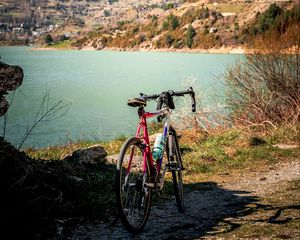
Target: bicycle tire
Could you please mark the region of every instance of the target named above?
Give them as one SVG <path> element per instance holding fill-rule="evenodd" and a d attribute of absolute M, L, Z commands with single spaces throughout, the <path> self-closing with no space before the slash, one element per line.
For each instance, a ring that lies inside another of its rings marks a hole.
<path fill-rule="evenodd" d="M 185 209 L 184 208 L 184 196 L 183 187 L 182 170 L 183 168 L 181 154 L 177 137 L 176 131 L 172 128 L 170 128 L 169 135 L 171 135 L 172 143 L 172 147 L 169 147 L 170 150 L 171 148 L 173 152 L 172 157 L 169 152 L 169 162 L 174 164 L 171 166 L 171 170 L 173 183 L 174 193 L 176 200 L 177 207 L 179 212 L 183 213 Z M 176 169 L 177 170 L 172 170 L 172 169 Z"/>
<path fill-rule="evenodd" d="M 151 188 L 146 188 L 144 185 L 145 182 L 150 182 L 151 175 L 148 160 L 146 166 L 146 173 L 144 173 L 144 151 L 140 139 L 135 137 L 130 138 L 124 143 L 120 153 L 117 165 L 116 178 L 116 200 L 118 213 L 123 225 L 128 232 L 135 234 L 140 232 L 145 226 L 149 215 L 151 203 Z M 130 165 L 129 165 L 131 153 L 133 157 Z M 130 172 L 127 171 L 129 167 Z"/>

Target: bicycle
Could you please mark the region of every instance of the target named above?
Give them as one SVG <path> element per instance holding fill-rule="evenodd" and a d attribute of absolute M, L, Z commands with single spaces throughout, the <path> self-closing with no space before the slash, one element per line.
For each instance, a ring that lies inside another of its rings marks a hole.
<path fill-rule="evenodd" d="M 116 178 L 116 198 L 118 214 L 126 230 L 131 233 L 135 234 L 140 232 L 144 228 L 148 218 L 151 205 L 151 198 L 152 190 L 162 191 L 163 189 L 166 172 L 171 172 L 173 183 L 176 202 L 179 212 L 184 212 L 183 186 L 182 173 L 184 169 L 183 165 L 176 132 L 170 122 L 171 110 L 175 109 L 173 97 L 178 96 L 190 95 L 192 100 L 192 111 L 196 112 L 195 94 L 191 86 L 188 90 L 184 91 L 175 92 L 171 90 L 163 92 L 159 94 L 148 95 L 141 93 L 139 97 L 129 99 L 127 104 L 132 107 L 138 107 L 138 115 L 140 120 L 137 128 L 136 135 L 127 139 L 123 145 L 120 152 L 117 165 Z M 161 152 L 155 155 L 156 161 L 154 161 L 154 149 L 151 151 L 147 125 L 147 118 L 151 118 L 156 116 L 159 122 L 164 121 L 164 130 L 157 141 L 161 140 Z M 149 100 L 157 100 L 156 112 L 146 112 L 144 108 Z M 165 162 L 163 159 L 165 152 L 167 156 Z"/>

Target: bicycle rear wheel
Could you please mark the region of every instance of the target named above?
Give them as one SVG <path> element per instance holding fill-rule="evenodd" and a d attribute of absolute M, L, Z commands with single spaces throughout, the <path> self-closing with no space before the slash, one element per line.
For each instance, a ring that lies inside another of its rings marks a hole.
<path fill-rule="evenodd" d="M 169 137 L 169 144 L 168 148 L 169 156 L 169 163 L 170 169 L 172 173 L 173 184 L 176 201 L 179 212 L 184 212 L 184 198 L 183 185 L 182 172 L 183 168 L 180 149 L 179 146 L 176 131 L 172 128 L 170 128 Z"/>
<path fill-rule="evenodd" d="M 116 199 L 119 215 L 124 226 L 130 233 L 139 233 L 144 227 L 148 218 L 151 204 L 151 189 L 146 187 L 145 184 L 150 182 L 150 171 L 148 161 L 146 161 L 146 165 L 144 168 L 144 151 L 142 147 L 140 139 L 132 137 L 125 142 L 121 150 L 117 166 L 116 177 Z"/>

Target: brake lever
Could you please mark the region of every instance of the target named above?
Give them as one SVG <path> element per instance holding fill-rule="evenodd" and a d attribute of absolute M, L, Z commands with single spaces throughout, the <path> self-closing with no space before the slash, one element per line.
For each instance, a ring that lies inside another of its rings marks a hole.
<path fill-rule="evenodd" d="M 147 96 L 146 98 L 147 95 L 143 93 L 140 93 L 139 95 L 139 99 L 140 98 L 144 100 L 148 101 Z"/>
<path fill-rule="evenodd" d="M 192 100 L 192 112 L 196 112 L 196 106 L 195 93 L 192 87 L 189 88 L 191 98 Z"/>

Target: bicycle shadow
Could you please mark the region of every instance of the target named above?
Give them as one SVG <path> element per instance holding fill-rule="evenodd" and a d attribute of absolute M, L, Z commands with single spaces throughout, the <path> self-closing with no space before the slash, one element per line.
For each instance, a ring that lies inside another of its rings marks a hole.
<path fill-rule="evenodd" d="M 235 191 L 223 188 L 214 182 L 204 182 L 202 183 L 185 184 L 184 188 L 190 191 L 185 196 L 185 202 L 186 210 L 184 214 L 178 213 L 175 203 L 175 198 L 171 203 L 160 206 L 153 207 L 148 225 L 145 229 L 144 233 L 141 234 L 140 238 L 149 238 L 152 234 L 152 239 L 198 239 L 205 236 L 213 236 L 218 234 L 230 232 L 240 227 L 247 222 L 256 223 L 261 223 L 284 224 L 294 219 L 287 217 L 282 217 L 281 214 L 286 210 L 300 210 L 300 205 L 282 206 L 276 206 L 263 204 L 259 203 L 259 198 L 250 192 L 244 191 Z M 268 211 L 268 217 L 258 215 L 262 211 Z M 251 217 L 246 220 L 245 218 L 252 214 L 256 215 L 256 218 Z"/>
<path fill-rule="evenodd" d="M 88 239 L 92 240 L 101 239 L 192 239 L 198 239 L 205 236 L 213 236 L 221 233 L 230 232 L 242 226 L 241 218 L 246 217 L 252 214 L 261 211 L 270 211 L 269 218 L 259 218 L 250 221 L 255 222 L 260 222 L 282 224 L 291 219 L 279 219 L 280 214 L 287 209 L 300 209 L 300 205 L 278 207 L 259 203 L 259 198 L 250 192 L 225 189 L 214 182 L 203 182 L 201 183 L 184 184 L 184 188 L 188 191 L 185 195 L 185 213 L 179 213 L 176 204 L 175 197 L 167 197 L 155 202 L 151 208 L 149 218 L 144 230 L 140 234 L 134 235 L 130 234 L 125 230 L 120 221 L 108 224 L 104 223 L 87 226 L 73 235 L 71 239 Z"/>
<path fill-rule="evenodd" d="M 229 218 L 234 218 L 251 214 L 251 213 L 256 210 L 248 205 L 258 204 L 259 198 L 246 191 L 234 191 L 223 188 L 219 186 L 214 182 L 204 182 L 200 183 L 185 184 L 184 188 L 188 190 L 188 192 L 185 196 L 185 214 L 180 214 L 177 209 L 174 198 L 170 201 L 166 201 L 162 206 L 153 206 L 146 228 L 140 237 L 145 238 L 152 236 L 152 238 L 159 239 L 193 239 L 208 235 L 214 235 L 223 232 L 228 232 L 233 230 L 241 225 L 225 220 Z M 152 230 L 154 225 L 155 231 Z"/>

